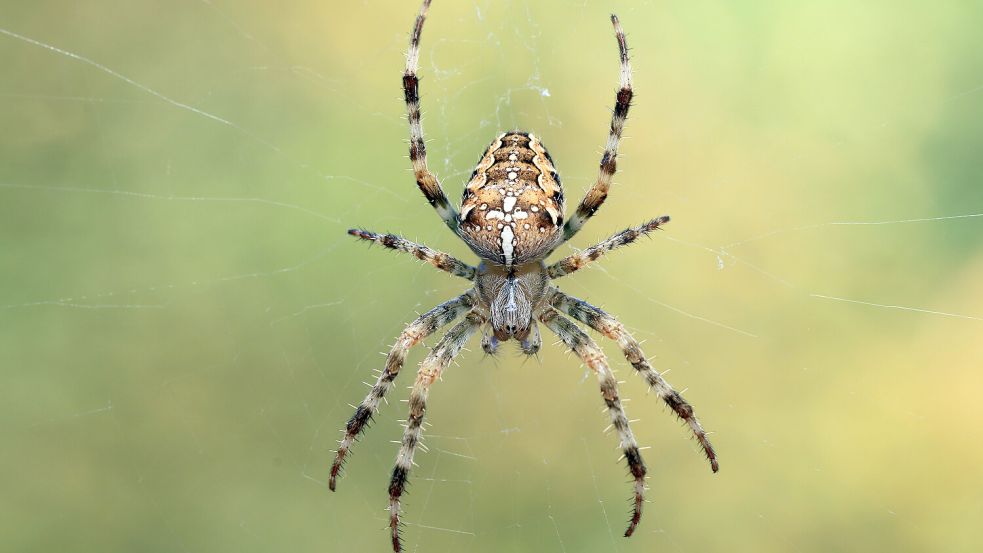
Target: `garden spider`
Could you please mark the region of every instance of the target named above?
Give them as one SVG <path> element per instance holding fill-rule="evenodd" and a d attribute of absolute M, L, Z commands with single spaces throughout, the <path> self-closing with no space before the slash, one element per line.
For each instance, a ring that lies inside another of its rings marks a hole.
<path fill-rule="evenodd" d="M 409 154 L 419 188 L 449 228 L 482 259 L 477 268 L 443 253 L 390 234 L 382 235 L 356 228 L 348 231 L 352 236 L 411 254 L 447 272 L 475 282 L 470 290 L 420 316 L 405 328 L 389 352 L 384 371 L 347 424 L 330 473 L 329 488 L 335 490 L 337 476 L 353 443 L 374 415 L 401 368 L 410 348 L 462 315 L 464 319 L 449 330 L 421 364 L 409 398 L 409 415 L 389 485 L 391 540 L 395 552 L 401 551 L 399 515 L 401 498 L 420 438 L 429 387 L 479 329 L 490 328 L 481 341 L 485 352 L 494 354 L 500 343 L 515 337 L 524 353 L 535 354 L 541 345 L 537 321 L 557 335 L 597 376 L 602 395 L 634 483 L 633 512 L 624 536 L 633 534 L 641 516 L 646 469 L 619 397 L 616 381 L 599 346 L 561 311 L 618 343 L 628 361 L 655 392 L 689 426 L 702 447 L 715 473 L 719 469 L 715 453 L 691 406 L 652 368 L 637 342 L 615 318 L 588 303 L 557 290 L 550 281 L 575 272 L 610 251 L 631 243 L 669 221 L 668 215 L 625 230 L 593 246 L 547 266 L 543 260 L 561 244 L 573 237 L 605 201 L 616 166 L 617 148 L 632 97 L 631 74 L 625 35 L 616 16 L 611 15 L 620 53 L 620 81 L 608 139 L 597 178 L 571 218 L 564 222 L 564 194 L 551 158 L 537 136 L 516 130 L 500 134 L 483 154 L 464 191 L 460 213 L 450 203 L 434 174 L 429 171 L 420 117 L 417 72 L 420 35 L 431 1 L 424 0 L 412 31 L 403 83 L 411 136 Z"/>

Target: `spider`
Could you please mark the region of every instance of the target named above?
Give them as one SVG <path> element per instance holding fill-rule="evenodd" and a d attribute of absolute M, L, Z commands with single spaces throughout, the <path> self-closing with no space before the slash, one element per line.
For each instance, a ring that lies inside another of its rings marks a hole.
<path fill-rule="evenodd" d="M 624 230 L 597 244 L 547 266 L 543 261 L 560 245 L 573 237 L 604 203 L 616 168 L 617 149 L 632 98 L 631 73 L 625 36 L 617 16 L 611 16 L 620 54 L 620 80 L 606 148 L 601 158 L 598 177 L 570 219 L 564 220 L 564 193 L 552 159 L 538 137 L 518 130 L 499 134 L 482 155 L 464 191 L 460 212 L 451 205 L 436 176 L 429 170 L 421 121 L 417 72 L 421 31 L 432 0 L 424 0 L 413 27 L 402 81 L 410 131 L 409 155 L 419 189 L 448 227 L 482 259 L 477 268 L 446 254 L 392 235 L 351 228 L 349 235 L 413 255 L 448 273 L 475 282 L 471 289 L 421 315 L 404 329 L 389 352 L 384 370 L 347 423 L 330 472 L 329 487 L 334 492 L 339 472 L 353 444 L 377 412 L 380 401 L 391 388 L 411 348 L 457 318 L 464 317 L 443 336 L 421 364 L 409 397 L 409 415 L 388 488 L 391 539 L 394 551 L 400 552 L 400 502 L 419 442 L 429 388 L 474 334 L 483 329 L 482 349 L 493 355 L 501 343 L 515 338 L 523 354 L 537 354 L 541 344 L 538 322 L 558 336 L 597 376 L 600 390 L 634 483 L 633 510 L 624 536 L 631 536 L 641 519 L 646 469 L 620 399 L 616 380 L 601 349 L 569 316 L 618 343 L 629 363 L 656 393 L 690 427 L 715 472 L 719 469 L 716 454 L 690 405 L 650 365 L 637 342 L 615 318 L 595 306 L 560 291 L 550 281 L 573 273 L 610 251 L 629 244 L 669 222 L 667 215 Z"/>

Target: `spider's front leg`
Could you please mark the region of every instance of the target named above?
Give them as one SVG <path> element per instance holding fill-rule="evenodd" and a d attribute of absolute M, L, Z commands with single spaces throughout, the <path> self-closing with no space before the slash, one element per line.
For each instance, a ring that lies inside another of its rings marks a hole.
<path fill-rule="evenodd" d="M 629 425 L 629 421 L 620 401 L 616 380 L 608 365 L 604 353 L 591 338 L 574 323 L 560 314 L 553 307 L 548 307 L 538 318 L 552 331 L 597 375 L 602 396 L 609 413 L 613 427 L 619 434 L 621 448 L 630 472 L 635 479 L 633 510 L 629 525 L 625 532 L 625 537 L 631 536 L 640 520 L 645 487 L 644 482 L 646 469 L 638 447 Z"/>
<path fill-rule="evenodd" d="M 675 390 L 668 383 L 648 362 L 639 344 L 617 319 L 600 309 L 584 301 L 555 290 L 549 298 L 550 304 L 618 343 L 626 358 L 664 402 L 688 425 L 700 444 L 711 466 L 712 471 L 716 473 L 719 469 L 716 453 L 705 431 L 695 415 L 692 406 Z"/>
<path fill-rule="evenodd" d="M 454 326 L 438 343 L 422 363 L 409 397 L 409 413 L 401 445 L 392 474 L 389 487 L 390 501 L 390 525 L 393 550 L 398 553 L 402 550 L 399 528 L 400 499 L 403 493 L 412 464 L 416 447 L 420 441 L 429 388 L 451 361 L 461 350 L 467 341 L 486 320 L 485 316 L 475 311 L 471 311 L 464 320 Z"/>
<path fill-rule="evenodd" d="M 612 15 L 611 20 L 614 27 L 620 55 L 620 69 L 619 88 L 616 94 L 616 101 L 610 125 L 608 140 L 599 165 L 599 172 L 595 183 L 587 193 L 572 216 L 567 221 L 564 226 L 564 242 L 572 238 L 597 211 L 606 199 L 612 179 L 617 167 L 618 148 L 628 114 L 633 94 L 631 72 L 625 35 L 617 16 Z"/>
<path fill-rule="evenodd" d="M 427 200 L 434 208 L 450 229 L 457 234 L 459 225 L 458 214 L 443 191 L 438 178 L 428 169 L 426 149 L 421 120 L 419 90 L 419 80 L 417 74 L 420 38 L 431 0 L 424 0 L 414 24 L 411 36 L 410 45 L 406 55 L 407 60 L 402 82 L 410 131 L 410 141 L 409 154 L 417 184 Z"/>
<path fill-rule="evenodd" d="M 407 326 L 393 345 L 387 358 L 385 369 L 346 425 L 344 438 L 340 442 L 330 473 L 329 487 L 333 492 L 336 488 L 336 480 L 353 442 L 364 429 L 377 411 L 381 400 L 390 389 L 404 362 L 408 351 L 419 342 L 472 308 L 476 299 L 471 291 L 436 307 L 418 318 Z"/>

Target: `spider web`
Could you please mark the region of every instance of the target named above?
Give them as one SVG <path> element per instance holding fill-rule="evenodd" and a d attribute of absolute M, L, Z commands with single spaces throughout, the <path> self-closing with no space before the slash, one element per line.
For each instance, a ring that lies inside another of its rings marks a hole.
<path fill-rule="evenodd" d="M 973 522 L 983 515 L 982 448 L 964 434 L 983 423 L 976 396 L 983 350 L 983 198 L 977 149 L 983 136 L 983 51 L 973 24 L 982 15 L 976 6 L 811 6 L 759 1 L 736 7 L 646 2 L 436 2 L 424 31 L 420 75 L 430 163 L 453 199 L 495 132 L 520 127 L 543 137 L 558 165 L 572 205 L 594 180 L 613 98 L 618 61 L 606 14 L 618 12 L 632 48 L 636 94 L 610 199 L 563 254 L 666 212 L 674 217 L 666 230 L 557 283 L 618 316 L 694 406 L 721 453 L 722 472 L 711 476 L 686 430 L 640 385 L 613 344 L 603 344 L 616 371 L 651 474 L 649 500 L 637 536 L 623 540 L 630 486 L 603 417 L 594 378 L 548 336 L 538 358 L 523 358 L 507 343 L 498 358 L 485 358 L 474 341 L 431 392 L 424 440 L 404 506 L 409 551 L 831 550 L 864 544 L 895 550 L 975 550 L 983 541 Z M 100 1 L 69 7 L 55 1 L 4 7 L 0 23 L 1 221 L 0 360 L 4 369 L 0 466 L 9 477 L 0 506 L 0 543 L 12 550 L 382 550 L 386 545 L 386 489 L 408 394 L 400 385 L 357 447 L 334 495 L 325 486 L 335 441 L 403 323 L 465 289 L 463 283 L 404 257 L 354 243 L 343 231 L 355 226 L 394 232 L 472 261 L 415 190 L 404 149 L 407 132 L 397 80 L 416 3 L 289 3 L 278 7 L 205 0 L 166 6 Z M 412 352 L 397 383 L 407 386 L 427 346 Z"/>

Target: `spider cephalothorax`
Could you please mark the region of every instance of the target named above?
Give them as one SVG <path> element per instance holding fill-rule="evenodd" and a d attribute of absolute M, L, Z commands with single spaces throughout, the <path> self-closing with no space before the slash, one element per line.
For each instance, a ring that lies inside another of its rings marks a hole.
<path fill-rule="evenodd" d="M 482 260 L 477 267 L 392 234 L 382 235 L 363 230 L 349 230 L 353 236 L 412 254 L 446 272 L 475 282 L 465 293 L 428 311 L 407 326 L 392 347 L 383 372 L 347 424 L 330 472 L 329 487 L 334 491 L 339 473 L 356 437 L 364 430 L 399 373 L 409 349 L 453 320 L 463 317 L 437 344 L 421 364 L 409 398 L 407 423 L 389 485 L 391 538 L 394 551 L 402 551 L 399 529 L 400 502 L 419 441 L 429 388 L 473 335 L 484 328 L 483 351 L 493 354 L 501 342 L 515 338 L 524 354 L 536 354 L 541 344 L 537 322 L 551 330 L 597 375 L 600 391 L 634 482 L 633 510 L 625 536 L 632 535 L 641 517 L 646 469 L 620 399 L 616 381 L 605 356 L 595 342 L 564 313 L 618 343 L 629 363 L 666 405 L 688 424 L 716 473 L 718 469 L 716 454 L 691 407 L 649 363 L 637 342 L 614 317 L 584 301 L 560 292 L 551 281 L 572 273 L 610 251 L 630 243 L 670 221 L 666 215 L 625 230 L 597 244 L 547 266 L 543 261 L 555 248 L 575 235 L 605 201 L 616 166 L 617 150 L 632 97 L 631 76 L 626 39 L 616 16 L 611 17 L 620 51 L 621 73 L 607 144 L 600 162 L 598 177 L 572 215 L 564 220 L 564 194 L 552 160 L 537 136 L 517 130 L 499 134 L 484 153 L 465 188 L 460 211 L 452 206 L 435 175 L 428 168 L 420 115 L 417 71 L 420 35 L 431 0 L 424 0 L 412 32 L 403 84 L 410 128 L 410 157 L 418 187 L 443 220 Z"/>

